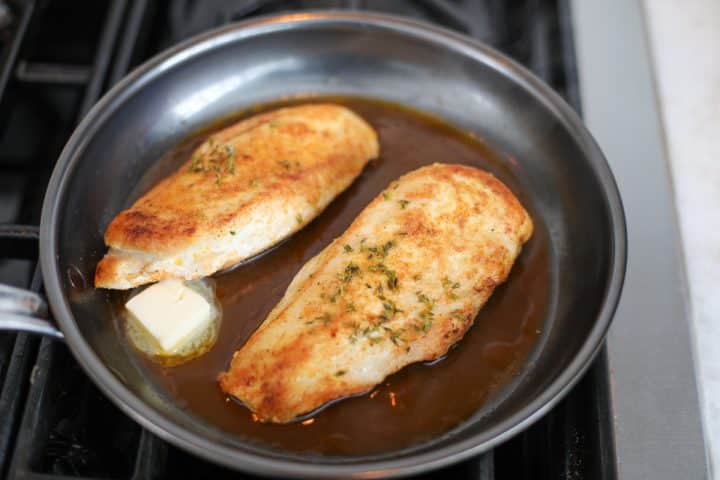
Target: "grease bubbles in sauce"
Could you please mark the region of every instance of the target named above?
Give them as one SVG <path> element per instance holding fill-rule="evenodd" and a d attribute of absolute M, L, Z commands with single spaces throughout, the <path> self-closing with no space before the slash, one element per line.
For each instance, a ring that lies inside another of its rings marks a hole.
<path fill-rule="evenodd" d="M 175 401 L 199 417 L 247 441 L 297 453 L 352 456 L 385 453 L 436 438 L 461 423 L 477 411 L 517 375 L 537 343 L 548 308 L 550 285 L 550 256 L 546 229 L 501 156 L 481 141 L 433 117 L 391 103 L 347 97 L 316 97 L 309 99 L 263 105 L 214 125 L 214 129 L 261 111 L 304 102 L 333 102 L 349 107 L 372 124 L 380 136 L 381 156 L 369 164 L 355 182 L 309 225 L 282 244 L 232 270 L 214 276 L 217 299 L 224 314 L 215 346 L 203 355 L 174 367 L 162 366 L 141 355 L 134 355 L 149 377 Z M 216 375 L 226 369 L 234 352 L 242 346 L 275 305 L 300 267 L 342 233 L 362 209 L 394 179 L 412 170 L 434 162 L 463 163 L 491 171 L 514 191 L 535 221 L 535 232 L 516 262 L 506 283 L 498 287 L 480 312 L 468 334 L 440 361 L 408 366 L 366 394 L 333 403 L 304 421 L 282 425 L 257 423 L 248 409 L 227 397 L 217 386 Z M 213 131 L 208 129 L 173 150 L 152 169 L 139 187 L 139 195 L 187 159 L 191 151 Z"/>

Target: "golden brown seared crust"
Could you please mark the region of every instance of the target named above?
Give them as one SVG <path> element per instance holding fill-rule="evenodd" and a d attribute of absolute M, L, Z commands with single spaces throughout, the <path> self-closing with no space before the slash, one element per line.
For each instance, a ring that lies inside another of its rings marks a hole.
<path fill-rule="evenodd" d="M 249 340 L 234 354 L 229 370 L 219 375 L 220 389 L 244 402 L 262 421 L 286 423 L 335 399 L 367 391 L 387 376 L 411 363 L 439 358 L 463 336 L 496 286 L 506 279 L 523 243 L 531 237 L 533 226 L 530 217 L 512 192 L 491 174 L 468 166 L 434 164 L 403 175 L 369 204 L 345 232 L 299 270 L 280 302 Z"/>
<path fill-rule="evenodd" d="M 285 108 L 258 115 L 237 123 L 213 135 L 197 149 L 184 165 L 134 203 L 132 207 L 118 214 L 105 231 L 105 242 L 111 250 L 96 267 L 95 287 L 126 288 L 170 277 L 198 278 L 234 264 L 269 247 L 303 227 L 356 178 L 368 161 L 378 155 L 379 147 L 376 133 L 367 123 L 347 108 L 331 104 L 315 104 Z"/>

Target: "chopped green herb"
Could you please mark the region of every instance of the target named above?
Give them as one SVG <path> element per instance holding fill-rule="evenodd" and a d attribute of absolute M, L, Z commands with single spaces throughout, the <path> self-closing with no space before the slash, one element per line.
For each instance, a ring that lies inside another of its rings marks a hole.
<path fill-rule="evenodd" d="M 387 287 L 391 290 L 397 290 L 398 286 L 398 280 L 396 272 L 388 267 L 382 263 L 378 263 L 370 267 L 370 271 L 374 272 L 383 273 L 387 278 Z"/>
<path fill-rule="evenodd" d="M 462 312 L 458 310 L 455 310 L 451 312 L 451 316 L 457 319 L 462 321 L 466 321 L 468 320 L 467 316 L 462 313 Z"/>
<path fill-rule="evenodd" d="M 388 327 L 383 327 L 384 330 L 389 333 L 389 338 L 392 342 L 393 344 L 398 345 L 399 340 L 400 341 L 404 341 L 401 336 L 404 331 L 403 329 L 398 330 L 394 330 Z"/>
<path fill-rule="evenodd" d="M 329 325 L 332 319 L 332 315 L 328 313 L 324 313 L 323 315 L 318 316 L 311 320 L 304 322 L 307 325 L 311 325 L 315 323 L 321 323 L 325 326 Z"/>
<path fill-rule="evenodd" d="M 348 244 L 344 245 L 344 247 L 345 253 L 349 253 L 353 252 L 353 248 Z"/>
<path fill-rule="evenodd" d="M 353 274 L 358 272 L 360 271 L 360 267 L 356 264 L 352 262 L 346 266 L 346 272 L 353 273 Z"/>
<path fill-rule="evenodd" d="M 398 280 L 396 272 L 392 270 L 386 270 L 386 274 L 388 278 L 387 283 L 388 288 L 392 290 L 397 290 L 398 286 Z"/>
<path fill-rule="evenodd" d="M 359 338 L 361 332 L 360 327 L 360 326 L 357 322 L 353 322 L 348 325 L 352 330 L 352 333 L 348 336 L 349 340 L 352 344 L 356 343 Z"/>
<path fill-rule="evenodd" d="M 256 178 L 254 178 L 249 181 L 249 186 L 254 187 L 258 185 L 259 184 L 259 180 Z"/>
<path fill-rule="evenodd" d="M 398 201 L 399 205 L 400 203 L 401 209 L 405 209 L 410 202 L 408 200 L 402 199 Z"/>
<path fill-rule="evenodd" d="M 389 250 L 395 246 L 395 242 L 392 240 L 390 240 L 383 245 L 382 250 L 383 256 L 387 256 Z"/>
<path fill-rule="evenodd" d="M 434 318 L 434 314 L 433 310 L 434 306 L 434 301 L 428 297 L 423 293 L 421 291 L 417 291 L 416 294 L 419 302 L 420 302 L 424 305 L 424 309 L 420 312 L 419 316 L 423 321 L 420 325 L 416 324 L 415 329 L 419 331 L 426 332 L 431 328 Z"/>
<path fill-rule="evenodd" d="M 452 282 L 447 276 L 443 278 L 442 283 L 444 288 L 447 289 L 458 289 L 461 285 L 457 282 Z"/>
<path fill-rule="evenodd" d="M 342 288 L 338 288 L 335 292 L 330 298 L 330 300 L 332 303 L 336 303 L 338 298 L 342 295 L 343 291 Z"/>
<path fill-rule="evenodd" d="M 189 167 L 189 171 L 197 173 L 213 172 L 216 178 L 215 183 L 221 186 L 223 174 L 235 175 L 235 161 L 236 153 L 233 145 L 229 144 L 219 144 L 214 137 L 209 137 L 196 151 L 191 160 Z"/>
<path fill-rule="evenodd" d="M 348 372 L 345 370 L 338 370 L 335 374 L 335 376 L 342 376 L 346 374 Z"/>
<path fill-rule="evenodd" d="M 367 259 L 371 259 L 375 257 L 379 257 L 383 258 L 387 256 L 390 250 L 396 246 L 396 242 L 394 240 L 390 240 L 380 247 L 375 245 L 369 246 L 365 246 L 361 241 L 360 251 L 363 252 L 368 251 Z"/>
<path fill-rule="evenodd" d="M 299 214 L 296 214 L 295 218 L 298 225 L 302 225 L 303 221 L 303 219 L 302 215 L 298 213 Z"/>
<path fill-rule="evenodd" d="M 338 278 L 345 284 L 349 283 L 352 278 L 356 274 L 360 272 L 360 267 L 356 264 L 354 262 L 350 262 L 345 268 L 343 272 L 338 274 Z"/>
<path fill-rule="evenodd" d="M 355 303 L 349 302 L 346 307 L 346 311 L 350 313 L 355 312 L 356 312 L 356 308 L 354 304 Z"/>
<path fill-rule="evenodd" d="M 371 333 L 375 333 L 379 330 L 380 324 L 378 323 L 374 323 L 372 324 L 367 326 L 362 330 L 362 334 L 366 337 L 368 337 Z"/>
<path fill-rule="evenodd" d="M 397 307 L 394 301 L 386 299 L 383 303 L 384 315 L 388 318 L 392 318 L 398 313 L 404 312 Z"/>
<path fill-rule="evenodd" d="M 194 154 L 196 155 L 193 155 L 190 167 L 190 171 L 193 172 L 200 172 L 204 171 L 204 165 L 202 161 L 202 157 L 198 154 Z"/>
<path fill-rule="evenodd" d="M 235 150 L 233 145 L 226 144 L 224 148 L 225 148 L 226 158 L 226 168 L 227 172 L 233 175 L 235 174 L 235 164 L 234 160 L 236 155 Z"/>
<path fill-rule="evenodd" d="M 434 301 L 422 292 L 417 290 L 416 294 L 418 301 L 424 304 L 427 309 L 432 310 L 434 307 Z"/>
<path fill-rule="evenodd" d="M 387 200 L 389 200 L 391 197 L 391 193 L 387 191 L 384 191 L 382 194 L 384 199 Z"/>
<path fill-rule="evenodd" d="M 432 313 L 428 312 L 422 312 L 426 315 L 421 314 L 422 322 L 417 322 L 413 324 L 413 327 L 416 331 L 426 333 L 431 329 L 434 318 Z"/>
<path fill-rule="evenodd" d="M 332 316 L 328 313 L 326 313 L 321 316 L 315 317 L 314 321 L 319 321 L 320 323 L 321 321 L 324 326 L 328 326 L 332 319 Z"/>
<path fill-rule="evenodd" d="M 281 166 L 287 170 L 289 170 L 291 167 L 291 162 L 287 160 L 280 160 L 282 161 L 278 161 L 278 162 Z"/>
<path fill-rule="evenodd" d="M 236 232 L 234 230 L 230 230 L 230 234 L 232 235 L 236 235 Z"/>
<path fill-rule="evenodd" d="M 442 284 L 448 297 L 453 300 L 457 300 L 458 296 L 453 290 L 460 288 L 460 283 L 451 281 L 446 275 L 442 280 Z"/>

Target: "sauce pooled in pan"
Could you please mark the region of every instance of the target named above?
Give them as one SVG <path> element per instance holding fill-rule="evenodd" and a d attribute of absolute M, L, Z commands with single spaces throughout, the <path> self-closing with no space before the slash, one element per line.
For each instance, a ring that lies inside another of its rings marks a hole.
<path fill-rule="evenodd" d="M 547 232 L 499 154 L 465 133 L 435 118 L 390 103 L 346 97 L 320 97 L 312 101 L 334 102 L 349 107 L 369 122 L 380 135 L 381 157 L 370 163 L 358 179 L 313 222 L 276 248 L 228 272 L 215 275 L 216 292 L 224 314 L 217 342 L 204 356 L 174 367 L 164 367 L 137 353 L 137 357 L 152 377 L 167 390 L 167 394 L 197 416 L 245 439 L 289 451 L 348 456 L 384 453 L 432 439 L 458 425 L 472 414 L 519 372 L 541 333 L 549 299 L 550 270 Z M 389 377 L 369 393 L 332 404 L 302 422 L 282 425 L 257 423 L 248 409 L 228 398 L 219 388 L 216 380 L 218 373 L 226 369 L 233 354 L 249 337 L 283 295 L 287 286 L 300 267 L 346 229 L 362 209 L 392 180 L 409 171 L 434 162 L 463 163 L 491 171 L 515 193 L 533 218 L 536 230 L 515 263 L 507 282 L 497 288 L 464 338 L 439 362 L 412 365 Z M 144 191 L 161 178 L 158 171 L 176 167 L 187 159 L 192 149 L 212 132 L 206 131 L 169 153 L 138 187 Z M 242 114 L 249 115 L 288 104 L 264 105 Z M 122 306 L 129 292 L 114 292 Z"/>

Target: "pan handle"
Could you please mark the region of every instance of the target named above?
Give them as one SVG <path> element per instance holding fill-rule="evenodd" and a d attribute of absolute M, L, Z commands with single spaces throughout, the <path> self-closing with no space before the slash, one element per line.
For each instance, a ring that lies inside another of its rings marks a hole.
<path fill-rule="evenodd" d="M 49 314 L 46 302 L 39 294 L 27 290 L 0 284 L 0 330 L 14 330 L 35 333 L 59 339 L 63 338 L 62 332 L 48 320 Z"/>

